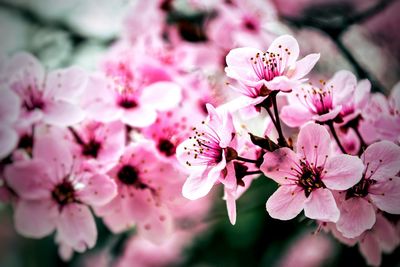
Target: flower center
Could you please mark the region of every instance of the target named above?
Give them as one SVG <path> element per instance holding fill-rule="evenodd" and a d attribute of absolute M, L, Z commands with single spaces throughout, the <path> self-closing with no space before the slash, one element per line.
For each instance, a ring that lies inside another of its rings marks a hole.
<path fill-rule="evenodd" d="M 137 102 L 133 99 L 131 99 L 127 97 L 120 97 L 119 102 L 118 100 L 118 105 L 121 107 L 125 109 L 132 109 L 138 106 Z"/>
<path fill-rule="evenodd" d="M 166 139 L 160 139 L 158 143 L 158 149 L 168 157 L 174 155 L 176 150 L 176 148 L 174 144 L 170 141 Z"/>
<path fill-rule="evenodd" d="M 67 204 L 71 203 L 75 201 L 75 196 L 74 192 L 75 192 L 73 185 L 68 181 L 64 180 L 61 184 L 57 185 L 53 191 L 52 192 L 52 197 L 59 205 L 63 206 Z"/>
<path fill-rule="evenodd" d="M 139 175 L 138 170 L 134 167 L 130 165 L 124 165 L 119 171 L 117 175 L 117 176 L 121 182 L 128 185 L 132 185 L 136 183 L 139 179 Z"/>
<path fill-rule="evenodd" d="M 82 154 L 85 156 L 90 156 L 94 158 L 97 158 L 99 152 L 101 148 L 101 143 L 93 139 L 92 138 L 89 142 L 89 143 L 84 144 L 82 148 Z"/>
<path fill-rule="evenodd" d="M 362 178 L 358 183 L 351 188 L 346 191 L 346 195 L 345 200 L 349 199 L 353 197 L 366 197 L 368 194 L 368 190 L 370 186 L 371 185 L 375 184 L 377 181 L 372 179 L 368 179 Z"/>
<path fill-rule="evenodd" d="M 303 162 L 301 162 L 302 169 L 301 173 L 298 176 L 298 185 L 304 189 L 305 195 L 307 197 L 310 195 L 313 190 L 320 188 L 325 188 L 325 186 L 322 181 L 320 177 L 321 172 L 322 170 L 320 167 L 314 168 L 310 166 Z"/>
<path fill-rule="evenodd" d="M 212 132 L 201 132 L 194 127 L 193 130 L 196 134 L 188 139 L 194 139 L 193 147 L 184 147 L 184 150 L 187 150 L 187 153 L 193 155 L 194 162 L 198 165 L 213 165 L 217 164 L 222 160 L 222 156 L 223 150 L 219 145 L 219 139 L 216 135 L 215 137 Z M 191 162 L 187 161 L 186 163 L 188 166 L 192 166 Z"/>
<path fill-rule="evenodd" d="M 326 88 L 326 82 L 321 79 L 322 88 L 310 87 L 309 89 L 301 88 L 301 93 L 295 94 L 301 103 L 313 113 L 316 114 L 321 115 L 329 113 L 333 108 L 333 101 L 332 103 L 333 97 L 332 90 L 333 86 L 331 84 L 330 88 Z"/>
<path fill-rule="evenodd" d="M 280 54 L 276 54 L 266 51 L 268 52 L 266 52 L 262 54 L 258 53 L 253 57 L 250 58 L 251 64 L 254 71 L 259 79 L 262 80 L 270 81 L 276 77 L 281 75 L 282 73 L 280 71 L 281 66 L 282 58 Z"/>

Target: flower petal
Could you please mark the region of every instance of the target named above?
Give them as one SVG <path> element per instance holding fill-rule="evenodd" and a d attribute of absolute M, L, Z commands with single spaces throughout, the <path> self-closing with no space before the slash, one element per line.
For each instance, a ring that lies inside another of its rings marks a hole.
<path fill-rule="evenodd" d="M 380 266 L 381 262 L 381 252 L 378 241 L 375 238 L 372 234 L 366 234 L 364 238 L 360 241 L 359 245 L 359 249 L 361 253 L 364 257 L 369 265 L 376 266 Z"/>
<path fill-rule="evenodd" d="M 32 160 L 28 161 L 19 161 L 9 166 L 5 170 L 5 176 L 7 183 L 18 195 L 20 197 L 24 199 L 36 200 L 45 199 L 50 199 L 51 195 L 51 191 L 53 186 L 52 178 L 48 170 L 48 166 L 46 162 L 38 160 Z"/>
<path fill-rule="evenodd" d="M 366 167 L 366 177 L 376 180 L 384 180 L 387 178 L 395 176 L 400 170 L 400 147 L 393 143 L 388 141 L 381 141 L 368 146 L 367 148 L 361 156 L 361 160 L 362 159 Z"/>
<path fill-rule="evenodd" d="M 380 181 L 377 183 L 370 186 L 369 191 L 369 195 L 368 195 L 371 200 L 377 207 L 383 211 L 393 214 L 400 214 L 400 177 L 395 177 L 387 179 L 386 181 Z"/>
<path fill-rule="evenodd" d="M 301 128 L 298 136 L 297 145 L 297 154 L 302 155 L 308 162 L 313 163 L 316 167 L 321 165 L 326 161 L 326 156 L 330 155 L 330 136 L 328 132 L 325 127 L 314 123 L 309 123 Z"/>
<path fill-rule="evenodd" d="M 282 108 L 280 114 L 282 121 L 290 127 L 297 127 L 301 126 L 312 119 L 312 115 L 307 109 L 302 106 L 292 105 L 288 105 L 283 107 Z"/>
<path fill-rule="evenodd" d="M 67 205 L 62 209 L 59 220 L 58 219 L 57 229 L 60 240 L 75 250 L 79 252 L 84 252 L 86 249 L 94 247 L 97 238 L 97 234 L 96 225 L 92 214 L 87 206 L 81 204 L 77 204 L 73 203 Z"/>
<path fill-rule="evenodd" d="M 0 125 L 0 160 L 6 157 L 11 154 L 12 151 L 17 147 L 18 143 L 19 137 L 16 131 L 6 125 Z"/>
<path fill-rule="evenodd" d="M 299 55 L 299 46 L 297 40 L 293 37 L 289 35 L 282 35 L 274 40 L 270 46 L 268 50 L 268 52 L 273 53 L 277 56 L 279 54 L 282 59 L 280 66 L 280 71 L 282 71 L 287 67 L 295 66 L 296 61 Z"/>
<path fill-rule="evenodd" d="M 358 157 L 349 155 L 334 155 L 336 156 L 329 157 L 324 167 L 323 175 L 321 179 L 324 183 L 329 189 L 338 190 L 344 190 L 348 189 L 356 184 L 361 180 L 363 172 L 364 166 L 362 162 Z"/>
<path fill-rule="evenodd" d="M 340 210 L 340 217 L 336 225 L 338 230 L 342 233 L 344 237 L 350 238 L 354 238 L 360 235 L 365 231 L 372 228 L 374 225 L 376 220 L 375 211 L 372 205 L 367 201 L 363 198 L 352 198 L 343 201 L 339 206 Z"/>
<path fill-rule="evenodd" d="M 310 72 L 311 70 L 315 65 L 319 59 L 320 58 L 320 54 L 318 53 L 314 53 L 316 54 L 310 54 L 306 56 L 300 60 L 296 62 L 294 70 L 290 76 L 291 79 L 297 80 L 302 78 Z"/>
<path fill-rule="evenodd" d="M 84 181 L 85 187 L 81 190 L 77 192 L 78 198 L 86 204 L 91 205 L 97 206 L 104 205 L 111 201 L 117 194 L 117 187 L 114 181 L 107 176 L 102 174 L 96 174 L 92 176 L 86 181 Z"/>
<path fill-rule="evenodd" d="M 43 120 L 47 123 L 52 125 L 64 127 L 65 126 L 70 126 L 77 123 L 82 121 L 85 117 L 85 112 L 77 105 L 67 102 L 59 100 L 61 101 L 46 103 L 44 111 L 44 115 Z"/>
<path fill-rule="evenodd" d="M 148 106 L 160 111 L 164 111 L 169 110 L 177 106 L 182 99 L 181 90 L 180 86 L 175 83 L 171 82 L 156 82 L 144 88 L 144 89 L 140 97 L 140 101 L 142 105 Z"/>
<path fill-rule="evenodd" d="M 313 191 L 309 197 L 309 201 L 306 202 L 304 208 L 305 216 L 309 218 L 329 222 L 337 222 L 340 216 L 340 212 L 336 204 L 336 202 L 331 192 L 328 189 L 320 188 Z"/>
<path fill-rule="evenodd" d="M 46 236 L 50 234 L 55 230 L 57 217 L 58 215 L 57 205 L 51 201 L 47 200 L 37 201 L 29 201 L 21 200 L 17 202 L 15 209 L 14 218 L 16 231 L 20 234 L 26 237 L 37 238 L 41 238 Z"/>
<path fill-rule="evenodd" d="M 283 220 L 289 220 L 295 218 L 303 209 L 307 199 L 302 189 L 296 185 L 282 185 L 273 193 L 266 203 L 266 207 L 267 211 L 272 218 Z"/>
<path fill-rule="evenodd" d="M 299 164 L 300 160 L 297 154 L 294 153 L 291 149 L 287 148 L 281 148 L 273 152 L 268 152 L 264 154 L 264 159 L 262 164 L 260 168 L 264 175 L 272 179 L 280 184 L 294 184 L 297 179 L 296 174 L 297 164 Z"/>
<path fill-rule="evenodd" d="M 156 121 L 157 115 L 156 111 L 152 108 L 149 108 L 144 106 L 140 106 L 138 107 L 133 109 L 125 110 L 121 118 L 122 122 L 133 127 L 144 127 L 148 126 L 152 124 Z"/>

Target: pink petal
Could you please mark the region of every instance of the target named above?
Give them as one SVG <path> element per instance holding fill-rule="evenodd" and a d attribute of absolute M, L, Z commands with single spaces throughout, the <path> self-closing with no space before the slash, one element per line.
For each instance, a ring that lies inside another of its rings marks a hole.
<path fill-rule="evenodd" d="M 281 148 L 273 152 L 268 152 L 264 154 L 264 159 L 262 164 L 260 168 L 264 175 L 272 179 L 280 184 L 294 184 L 297 179 L 295 170 L 300 161 L 299 157 L 291 149 L 287 148 Z"/>
<path fill-rule="evenodd" d="M 380 250 L 378 241 L 376 240 L 372 234 L 366 234 L 359 244 L 359 248 L 361 253 L 364 257 L 369 265 L 375 266 L 379 266 L 381 263 L 381 250 Z"/>
<path fill-rule="evenodd" d="M 400 239 L 398 234 L 394 225 L 390 222 L 381 214 L 377 214 L 376 224 L 375 224 L 373 229 L 375 236 L 379 242 L 379 244 L 383 251 L 387 253 L 391 253 L 399 244 L 400 243 Z"/>
<path fill-rule="evenodd" d="M 143 106 L 141 106 L 136 108 L 128 110 L 125 110 L 121 118 L 122 122 L 133 127 L 144 127 L 148 126 L 152 124 L 156 121 L 157 115 L 156 111 L 154 109 Z"/>
<path fill-rule="evenodd" d="M 35 141 L 35 144 L 33 150 L 33 157 L 48 163 L 48 168 L 51 173 L 49 173 L 54 184 L 58 183 L 68 174 L 69 174 L 72 168 L 73 160 L 71 152 L 68 148 L 66 143 L 63 142 L 54 136 L 46 135 L 38 137 Z"/>
<path fill-rule="evenodd" d="M 301 126 L 312 119 L 312 114 L 306 109 L 302 106 L 290 105 L 288 105 L 281 108 L 280 117 L 284 123 L 288 125 L 290 127 L 297 127 Z"/>
<path fill-rule="evenodd" d="M 385 180 L 385 178 L 393 177 L 395 175 L 400 171 L 400 147 L 393 143 L 388 141 L 380 141 L 369 146 L 364 152 L 361 156 L 362 161 L 363 160 L 366 167 L 366 177 L 376 180 Z"/>
<path fill-rule="evenodd" d="M 331 192 L 327 189 L 320 188 L 313 191 L 309 197 L 309 200 L 305 204 L 304 208 L 305 216 L 309 218 L 329 222 L 337 222 L 340 216 L 340 212 L 336 204 L 336 202 Z"/>
<path fill-rule="evenodd" d="M 88 77 L 86 72 L 82 69 L 78 67 L 74 66 L 69 68 L 52 71 L 47 75 L 46 83 L 44 91 L 45 97 L 48 98 L 53 97 L 58 100 L 64 100 L 69 101 L 76 100 L 82 93 L 87 84 Z"/>
<path fill-rule="evenodd" d="M 365 231 L 372 228 L 374 225 L 376 220 L 375 211 L 372 205 L 367 202 L 364 198 L 351 198 L 347 200 L 344 200 L 340 207 L 340 217 L 336 225 L 338 230 L 347 238 L 354 238 L 360 235 Z"/>
<path fill-rule="evenodd" d="M 299 85 L 299 81 L 293 80 L 285 76 L 278 76 L 274 77 L 271 81 L 266 81 L 264 80 L 263 82 L 266 87 L 271 90 L 279 90 L 283 92 L 291 92 L 293 88 L 294 88 Z"/>
<path fill-rule="evenodd" d="M 47 123 L 52 125 L 64 127 L 65 126 L 70 126 L 77 123 L 82 121 L 85 117 L 84 111 L 78 106 L 68 102 L 62 101 L 57 101 L 55 102 L 46 103 L 44 111 L 44 115 L 43 120 Z"/>
<path fill-rule="evenodd" d="M 371 84 L 369 80 L 365 79 L 360 81 L 359 81 L 355 91 L 354 98 L 355 105 L 359 108 L 361 108 L 365 107 L 368 101 L 370 94 L 371 88 Z"/>
<path fill-rule="evenodd" d="M 325 114 L 319 115 L 314 115 L 313 120 L 317 122 L 325 122 L 331 120 L 332 120 L 337 117 L 337 116 L 340 112 L 342 110 L 342 106 L 340 105 L 336 105 L 332 110 Z"/>
<path fill-rule="evenodd" d="M 20 234 L 27 237 L 36 238 L 41 238 L 46 236 L 50 234 L 55 230 L 57 217 L 58 215 L 57 205 L 51 201 L 47 200 L 39 201 L 29 201 L 21 200 L 17 202 L 15 209 L 14 218 L 16 231 Z"/>
<path fill-rule="evenodd" d="M 0 159 L 2 159 L 6 157 L 11 154 L 12 151 L 17 147 L 19 139 L 17 132 L 10 127 L 6 125 L 0 125 Z"/>
<path fill-rule="evenodd" d="M 375 184 L 370 186 L 369 191 L 369 197 L 374 204 L 380 209 L 389 213 L 394 214 L 400 214 L 400 177 L 393 177 L 384 181 L 380 181 Z"/>
<path fill-rule="evenodd" d="M 223 160 L 215 166 L 207 168 L 204 172 L 200 173 L 193 173 L 188 177 L 183 186 L 182 191 L 183 196 L 191 200 L 194 200 L 203 197 L 209 193 L 211 189 L 221 176 L 221 171 L 225 168 L 226 164 L 225 160 Z"/>
<path fill-rule="evenodd" d="M 20 52 L 13 56 L 8 63 L 6 67 L 6 73 L 10 75 L 20 72 L 25 74 L 23 75 L 29 75 L 28 79 L 36 79 L 39 84 L 44 80 L 45 75 L 45 71 L 41 63 L 32 55 L 28 53 L 24 52 Z M 24 76 L 25 79 L 28 76 Z"/>
<path fill-rule="evenodd" d="M 336 155 L 328 158 L 324 167 L 323 175 L 322 180 L 325 185 L 330 189 L 337 190 L 344 190 L 348 189 L 356 184 L 361 180 L 363 172 L 364 166 L 362 162 L 358 157 L 349 155 Z"/>
<path fill-rule="evenodd" d="M 5 123 L 11 123 L 15 122 L 18 118 L 20 113 L 21 101 L 17 94 L 13 91 L 4 88 L 0 88 L 0 125 L 4 126 L 2 125 Z"/>
<path fill-rule="evenodd" d="M 225 193 L 224 196 L 226 203 L 227 210 L 229 219 L 232 225 L 235 225 L 236 221 L 236 199 L 234 194 L 231 190 L 225 189 Z"/>
<path fill-rule="evenodd" d="M 77 197 L 85 204 L 97 206 L 104 205 L 111 201 L 117 194 L 117 187 L 114 181 L 107 176 L 102 174 L 96 174 L 92 176 L 86 181 L 84 181 L 85 187 L 81 190 L 77 192 Z"/>
<path fill-rule="evenodd" d="M 145 106 L 151 107 L 157 110 L 162 111 L 170 110 L 178 105 L 182 98 L 180 86 L 175 83 L 171 82 L 156 82 L 144 88 L 144 89 L 140 97 L 140 102 Z"/>
<path fill-rule="evenodd" d="M 148 240 L 156 244 L 161 244 L 168 240 L 172 233 L 173 229 L 173 222 L 172 218 L 165 209 L 159 209 L 153 212 L 151 217 L 146 220 L 141 220 L 143 221 L 138 222 L 138 228 L 139 234 Z"/>
<path fill-rule="evenodd" d="M 297 40 L 293 37 L 289 35 L 282 35 L 274 40 L 267 51 L 276 54 L 280 54 L 280 57 L 282 57 L 281 66 L 281 71 L 282 71 L 287 67 L 295 66 L 296 61 L 299 55 L 299 46 Z M 285 50 L 288 49 L 288 51 Z"/>
<path fill-rule="evenodd" d="M 255 48 L 247 47 L 243 47 L 241 48 L 236 48 L 231 50 L 226 57 L 227 66 L 225 69 L 226 75 L 231 78 L 239 80 L 248 86 L 253 86 L 253 87 L 257 86 L 259 82 L 259 78 L 256 74 L 252 67 L 252 63 L 251 58 L 255 57 L 257 53 L 264 53 L 260 50 Z"/>
<path fill-rule="evenodd" d="M 95 245 L 97 237 L 97 233 L 96 226 L 93 216 L 87 206 L 80 204 L 74 204 L 69 204 L 63 207 L 57 225 L 57 229 L 60 240 L 67 245 L 72 247 L 75 250 L 79 252 L 84 252 L 87 248 L 91 248 Z"/>
<path fill-rule="evenodd" d="M 63 261 L 68 261 L 72 258 L 73 254 L 73 249 L 69 246 L 62 243 L 58 245 L 60 246 L 59 247 L 58 252 L 60 256 Z"/>
<path fill-rule="evenodd" d="M 302 189 L 296 185 L 283 185 L 278 188 L 271 196 L 266 203 L 266 207 L 267 211 L 272 218 L 283 220 L 289 220 L 295 218 L 303 209 L 307 199 Z"/>
<path fill-rule="evenodd" d="M 336 72 L 334 76 L 328 81 L 325 87 L 326 88 L 331 88 L 334 93 L 333 102 L 333 106 L 336 106 L 342 104 L 347 104 L 345 103 L 351 99 L 349 98 L 353 97 L 353 95 L 357 85 L 357 80 L 354 74 L 349 71 L 345 70 L 341 70 L 341 71 Z"/>
<path fill-rule="evenodd" d="M 12 165 L 8 166 L 5 170 L 5 176 L 7 183 L 18 195 L 20 197 L 24 199 L 36 200 L 45 199 L 50 199 L 51 195 L 51 191 L 53 188 L 53 183 L 51 175 L 48 170 L 48 166 L 46 162 L 38 160 L 31 160 L 29 161 L 21 161 L 17 162 Z"/>
<path fill-rule="evenodd" d="M 291 79 L 296 80 L 303 78 L 304 76 L 308 74 L 315 65 L 319 59 L 321 54 L 317 53 L 319 54 L 310 54 L 306 56 L 300 60 L 296 62 L 295 68 L 291 75 L 290 76 Z"/>
<path fill-rule="evenodd" d="M 330 155 L 330 144 L 331 140 L 328 132 L 325 127 L 314 123 L 309 123 L 301 128 L 298 136 L 297 145 L 297 154 L 302 156 L 309 162 L 315 164 L 315 166 L 319 166 L 323 164 L 326 160 L 326 156 Z"/>

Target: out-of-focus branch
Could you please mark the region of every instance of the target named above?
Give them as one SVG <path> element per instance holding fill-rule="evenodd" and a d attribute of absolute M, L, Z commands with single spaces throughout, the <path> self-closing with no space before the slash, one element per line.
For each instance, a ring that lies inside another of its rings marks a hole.
<path fill-rule="evenodd" d="M 378 80 L 361 65 L 353 55 L 349 49 L 345 46 L 341 39 L 342 35 L 348 30 L 351 25 L 362 23 L 381 12 L 391 4 L 395 0 L 382 0 L 369 8 L 361 12 L 358 12 L 352 15 L 344 16 L 338 16 L 327 19 L 323 17 L 306 16 L 301 18 L 296 18 L 283 16 L 282 19 L 287 22 L 298 28 L 308 27 L 316 29 L 323 32 L 329 36 L 336 45 L 343 55 L 353 66 L 359 78 L 363 79 L 365 78 L 371 81 L 373 91 L 386 92 Z"/>

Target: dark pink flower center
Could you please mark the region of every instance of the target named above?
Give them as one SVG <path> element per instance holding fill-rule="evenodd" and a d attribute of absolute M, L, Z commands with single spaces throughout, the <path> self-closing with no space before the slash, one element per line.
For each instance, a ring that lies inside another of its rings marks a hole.
<path fill-rule="evenodd" d="M 368 194 L 370 185 L 372 185 L 376 183 L 376 180 L 362 178 L 359 183 L 358 183 L 354 186 L 346 191 L 346 200 L 353 197 L 366 197 Z"/>
<path fill-rule="evenodd" d="M 162 138 L 162 139 L 159 140 L 157 147 L 159 150 L 161 152 L 167 156 L 168 157 L 174 155 L 176 150 L 176 147 L 170 140 Z"/>
<path fill-rule="evenodd" d="M 260 80 L 264 80 L 269 81 L 273 80 L 275 77 L 283 75 L 282 74 L 281 68 L 282 64 L 282 56 L 279 54 L 275 54 L 270 52 L 266 52 L 262 54 L 258 53 L 253 57 L 250 58 L 251 64 L 254 72 Z M 287 53 L 289 53 L 290 54 L 291 53 L 287 51 Z"/>
<path fill-rule="evenodd" d="M 329 113 L 333 108 L 333 96 L 331 88 L 330 89 L 325 87 L 325 81 L 319 81 L 323 84 L 322 88 L 311 87 L 311 89 L 306 89 L 302 88 L 300 93 L 295 94 L 299 100 L 311 113 L 321 115 Z"/>
<path fill-rule="evenodd" d="M 56 186 L 52 192 L 52 198 L 61 206 L 63 206 L 67 204 L 75 202 L 75 191 L 73 186 L 71 182 L 64 180 L 63 182 Z"/>
<path fill-rule="evenodd" d="M 85 156 L 90 156 L 94 158 L 97 158 L 99 152 L 101 148 L 101 143 L 95 140 L 96 139 L 91 139 L 90 141 L 82 146 L 82 154 Z"/>
<path fill-rule="evenodd" d="M 211 132 L 202 132 L 196 129 L 198 128 L 193 128 L 195 135 L 188 138 L 190 139 L 194 139 L 193 147 L 184 147 L 188 154 L 193 156 L 193 159 L 196 165 L 215 165 L 219 163 L 222 159 L 222 155 L 223 151 L 219 144 L 220 140 L 217 134 L 210 128 L 209 128 Z M 187 161 L 186 163 L 188 166 L 192 166 L 192 162 Z"/>
<path fill-rule="evenodd" d="M 304 191 L 307 198 L 310 195 L 313 190 L 320 188 L 325 188 L 325 186 L 321 179 L 321 177 L 322 167 L 313 167 L 302 161 L 301 161 L 300 165 L 301 167 L 301 171 L 296 175 L 298 178 L 297 184 L 304 189 Z"/>
<path fill-rule="evenodd" d="M 117 174 L 119 181 L 126 185 L 131 185 L 139 189 L 143 189 L 147 188 L 147 185 L 146 185 L 140 181 L 139 172 L 139 170 L 135 167 L 131 165 L 127 164 L 121 167 Z"/>

